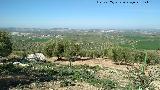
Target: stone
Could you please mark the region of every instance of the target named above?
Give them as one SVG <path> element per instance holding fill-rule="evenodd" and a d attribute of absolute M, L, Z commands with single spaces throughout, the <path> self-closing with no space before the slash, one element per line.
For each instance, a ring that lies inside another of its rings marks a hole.
<path fill-rule="evenodd" d="M 153 86 L 155 90 L 160 90 L 160 81 L 154 81 L 152 82 L 151 82 L 150 86 Z"/>
<path fill-rule="evenodd" d="M 34 53 L 36 54 L 31 54 L 27 56 L 27 60 L 32 61 L 45 61 L 46 59 L 46 57 L 41 53 Z"/>
<path fill-rule="evenodd" d="M 23 67 L 30 66 L 28 64 L 24 64 L 19 62 L 13 62 L 13 65 L 18 65 Z"/>
<path fill-rule="evenodd" d="M 13 65 L 19 65 L 21 63 L 19 62 L 13 62 Z"/>

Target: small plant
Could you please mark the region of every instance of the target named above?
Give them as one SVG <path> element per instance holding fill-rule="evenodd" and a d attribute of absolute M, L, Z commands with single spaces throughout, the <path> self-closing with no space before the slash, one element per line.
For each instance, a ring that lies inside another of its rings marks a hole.
<path fill-rule="evenodd" d="M 144 89 L 149 88 L 150 84 L 153 80 L 151 76 L 146 74 L 147 72 L 146 73 L 147 62 L 146 64 L 147 60 L 147 53 L 145 54 L 144 63 L 142 65 L 137 68 L 138 67 L 134 67 L 130 69 L 129 70 L 130 75 L 129 76 L 129 80 L 131 81 L 129 85 L 126 87 L 131 89 L 130 90 L 138 89 L 141 90 L 146 90 Z"/>
<path fill-rule="evenodd" d="M 74 82 L 72 80 L 68 79 L 64 79 L 64 80 L 60 82 L 60 86 L 62 87 L 71 86 L 75 86 Z"/>

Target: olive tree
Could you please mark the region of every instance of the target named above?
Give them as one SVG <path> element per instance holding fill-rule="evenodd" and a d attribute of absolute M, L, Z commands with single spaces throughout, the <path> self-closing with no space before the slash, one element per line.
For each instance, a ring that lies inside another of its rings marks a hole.
<path fill-rule="evenodd" d="M 60 57 L 66 57 L 68 60 L 73 59 L 75 60 L 76 59 L 79 54 L 80 56 L 80 47 L 79 43 L 69 40 L 61 39 L 57 39 L 55 40 L 51 40 L 46 43 L 46 46 L 44 50 L 45 50 L 45 54 L 50 57 L 55 56 L 57 56 L 59 60 L 60 59 L 62 58 Z"/>
<path fill-rule="evenodd" d="M 12 51 L 12 43 L 11 42 L 9 33 L 4 31 L 0 31 L 0 55 L 1 57 L 5 57 L 9 55 L 10 55 L 10 54 Z"/>
<path fill-rule="evenodd" d="M 74 41 L 68 41 L 68 45 L 66 45 L 65 53 L 65 57 L 67 57 L 67 59 L 72 59 L 72 61 L 77 59 L 77 56 L 81 55 L 80 54 L 80 44 Z"/>
<path fill-rule="evenodd" d="M 50 57 L 57 56 L 59 60 L 60 59 L 63 57 L 66 45 L 67 45 L 65 41 L 66 40 L 61 39 L 57 39 L 55 40 L 51 40 L 47 42 L 44 50 L 45 54 Z"/>

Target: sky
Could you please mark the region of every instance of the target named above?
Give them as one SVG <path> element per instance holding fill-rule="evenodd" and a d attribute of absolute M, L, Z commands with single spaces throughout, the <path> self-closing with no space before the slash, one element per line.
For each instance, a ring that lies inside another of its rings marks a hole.
<path fill-rule="evenodd" d="M 52 28 L 56 27 L 60 28 L 126 28 L 130 29 L 137 28 L 154 28 L 159 29 L 160 27 L 160 0 L 148 0 L 150 2 L 148 3 L 143 3 L 147 1 L 147 0 L 112 0 L 114 2 L 124 2 L 122 1 L 129 2 L 137 1 L 140 3 L 136 4 L 129 4 L 131 3 L 125 4 L 121 3 L 114 4 L 110 3 L 111 0 L 0 0 L 0 27 L 24 27 L 33 28 L 31 27 L 38 28 Z M 109 3 L 101 4 L 96 2 L 107 2 Z"/>

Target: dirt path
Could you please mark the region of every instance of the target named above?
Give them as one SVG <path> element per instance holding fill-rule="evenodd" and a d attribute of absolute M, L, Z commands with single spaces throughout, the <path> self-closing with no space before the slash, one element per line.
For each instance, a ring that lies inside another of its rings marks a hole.
<path fill-rule="evenodd" d="M 78 60 L 74 62 L 72 62 L 72 65 L 86 65 L 84 64 L 91 66 L 97 66 L 97 65 L 101 67 L 107 67 L 120 70 L 126 71 L 128 66 L 129 67 L 131 66 L 125 65 L 119 65 L 115 64 L 112 60 L 108 59 L 97 58 L 97 59 L 82 60 Z M 69 64 L 69 61 L 56 61 L 56 58 L 51 58 L 53 59 L 49 59 L 49 61 L 53 61 L 52 62 L 66 65 Z"/>

